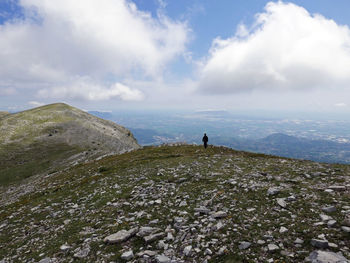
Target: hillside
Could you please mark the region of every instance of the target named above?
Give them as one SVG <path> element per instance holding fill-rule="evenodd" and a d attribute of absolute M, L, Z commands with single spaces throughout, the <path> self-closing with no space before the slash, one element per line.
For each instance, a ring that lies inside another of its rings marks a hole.
<path fill-rule="evenodd" d="M 306 258 L 313 262 L 349 262 L 350 252 L 350 167 L 346 165 L 332 165 L 236 151 L 222 147 L 210 147 L 206 150 L 199 146 L 179 145 L 173 146 L 150 147 L 81 164 L 45 177 L 36 178 L 37 188 L 16 199 L 16 192 L 7 191 L 14 201 L 10 204 L 2 204 L 0 212 L 0 260 L 6 262 L 107 262 L 304 262 Z"/>
<path fill-rule="evenodd" d="M 4 111 L 0 111 L 0 119 L 10 114 L 9 112 Z"/>
<path fill-rule="evenodd" d="M 21 180 L 36 174 L 45 173 L 52 173 L 68 165 L 84 160 L 96 158 L 106 154 L 119 153 L 140 148 L 130 131 L 121 126 L 109 121 L 98 118 L 78 109 L 62 103 L 58 103 L 40 107 L 25 111 L 13 114 L 5 115 L 0 119 L 0 185 L 2 185 Z"/>

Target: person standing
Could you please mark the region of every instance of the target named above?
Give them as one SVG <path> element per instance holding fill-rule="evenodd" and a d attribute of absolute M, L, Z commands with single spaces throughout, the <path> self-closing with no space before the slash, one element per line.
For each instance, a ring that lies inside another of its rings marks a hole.
<path fill-rule="evenodd" d="M 208 137 L 205 132 L 204 135 L 202 139 L 202 140 L 204 144 L 204 148 L 207 148 L 208 138 Z"/>

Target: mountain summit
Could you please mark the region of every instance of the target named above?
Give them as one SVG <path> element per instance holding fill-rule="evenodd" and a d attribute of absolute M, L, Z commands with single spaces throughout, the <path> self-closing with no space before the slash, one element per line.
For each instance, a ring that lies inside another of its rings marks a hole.
<path fill-rule="evenodd" d="M 89 114 L 83 111 L 63 103 L 56 103 L 13 114 L 4 115 L 0 120 L 0 183 L 2 184 L 22 179 L 42 172 L 48 169 L 53 172 L 60 166 L 65 164 L 95 158 L 107 154 L 113 154 L 120 153 L 136 149 L 140 147 L 130 131 L 123 127 L 113 122 L 104 120 Z"/>
<path fill-rule="evenodd" d="M 75 262 L 128 262 L 151 263 L 155 262 L 182 263 L 198 262 L 219 263 L 291 262 L 336 263 L 349 263 L 350 249 L 350 165 L 325 164 L 236 151 L 223 147 L 210 146 L 206 150 L 201 146 L 179 144 L 175 146 L 145 147 L 135 151 L 106 157 L 69 168 L 51 175 L 38 177 L 36 181 L 36 189 L 5 204 L 0 199 L 0 262 L 38 262 L 42 263 Z"/>

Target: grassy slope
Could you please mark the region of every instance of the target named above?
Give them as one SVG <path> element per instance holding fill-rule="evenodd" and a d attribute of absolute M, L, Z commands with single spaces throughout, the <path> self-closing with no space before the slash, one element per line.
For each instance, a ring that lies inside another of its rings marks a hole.
<path fill-rule="evenodd" d="M 48 143 L 38 140 L 41 136 L 46 137 L 50 131 L 45 127 L 50 127 L 52 124 L 66 122 L 72 120 L 68 115 L 60 114 L 62 110 L 74 109 L 66 104 L 52 104 L 41 107 L 5 116 L 0 122 L 0 185 L 6 185 L 20 181 L 31 176 L 45 171 L 50 172 L 60 168 L 60 161 L 80 152 L 81 149 L 61 143 Z"/>
<path fill-rule="evenodd" d="M 0 111 L 0 119 L 10 114 L 9 112 L 4 111 Z"/>
<path fill-rule="evenodd" d="M 55 111 L 69 108 L 69 106 L 64 104 L 53 104 L 5 116 L 0 122 L 0 185 L 7 185 L 11 183 L 16 182 L 47 170 L 50 172 L 50 168 L 54 169 L 56 163 L 66 157 L 79 152 L 78 147 L 73 147 L 63 144 L 49 144 L 38 141 L 36 138 L 42 136 L 47 135 L 48 131 L 44 127 L 54 123 L 58 123 L 71 120 L 70 118 L 59 113 L 55 113 Z"/>
<path fill-rule="evenodd" d="M 18 182 L 33 175 L 44 173 L 49 173 L 61 169 L 65 166 L 69 158 L 83 152 L 88 151 L 88 155 L 81 155 L 80 158 L 102 155 L 113 150 L 105 145 L 101 145 L 93 140 L 96 138 L 103 142 L 120 141 L 132 142 L 132 136 L 126 139 L 124 138 L 113 137 L 114 135 L 104 133 L 107 128 L 114 129 L 115 133 L 126 134 L 128 131 L 122 127 L 117 125 L 95 117 L 68 105 L 62 103 L 58 103 L 40 107 L 6 116 L 0 119 L 0 186 Z"/>
<path fill-rule="evenodd" d="M 91 249 L 87 261 L 119 261 L 124 246 L 133 247 L 135 253 L 146 244 L 139 238 L 134 238 L 121 245 L 107 245 L 102 242 L 104 237 L 121 229 L 128 229 L 135 224 L 142 226 L 155 219 L 159 219 L 157 226 L 164 230 L 176 216 L 186 217 L 189 224 L 201 219 L 194 215 L 194 208 L 199 206 L 203 200 L 213 199 L 213 207 L 228 208 L 228 215 L 223 221 L 225 226 L 222 230 L 206 235 L 204 242 L 219 238 L 219 246 L 212 244 L 211 249 L 216 252 L 223 244 L 228 246 L 224 256 L 212 256 L 212 262 L 263 262 L 268 258 L 273 258 L 279 262 L 301 262 L 313 249 L 310 244 L 310 239 L 324 233 L 329 241 L 350 247 L 349 235 L 335 229 L 312 225 L 319 220 L 320 208 L 324 205 L 330 205 L 337 201 L 338 210 L 331 215 L 340 223 L 344 217 L 339 208 L 350 203 L 349 193 L 335 193 L 331 195 L 319 190 L 331 184 L 349 184 L 350 166 L 336 165 L 326 165 L 262 155 L 237 152 L 226 148 L 216 147 L 205 150 L 197 146 L 179 146 L 177 147 L 147 147 L 130 153 L 107 157 L 101 160 L 78 166 L 42 180 L 40 191 L 24 196 L 17 202 L 0 209 L 0 222 L 6 224 L 0 234 L 0 258 L 13 257 L 18 261 L 40 260 L 43 256 L 56 257 L 62 261 L 70 261 L 73 257 L 73 250 L 83 246 L 85 238 L 91 238 L 90 243 Z M 273 235 L 277 244 L 283 244 L 286 250 L 295 253 L 295 257 L 291 258 L 278 254 L 269 254 L 255 243 L 269 233 Z M 298 199 L 289 205 L 288 210 L 279 210 L 274 198 L 268 197 L 265 192 L 271 186 L 282 186 L 283 190 L 277 197 L 286 197 L 293 193 Z M 162 205 L 135 206 L 136 201 L 151 201 L 161 197 Z M 319 172 L 326 174 L 321 178 L 305 179 L 301 174 Z M 248 250 L 239 250 L 238 246 L 241 241 L 250 241 L 254 245 Z M 61 252 L 59 246 L 66 243 L 72 246 L 71 252 L 65 253 Z M 296 248 L 293 242 L 297 238 L 302 238 L 305 242 L 302 249 Z M 277 230 L 283 225 L 290 229 L 288 233 L 280 237 Z M 174 244 L 176 252 L 181 255 L 184 244 Z M 236 187 L 226 182 L 229 178 L 238 181 Z M 179 207 L 180 200 L 187 200 L 186 207 Z M 133 214 L 141 211 L 146 213 L 138 218 Z M 252 176 L 258 173 L 266 173 L 272 176 Z M 147 191 L 142 198 L 134 193 Z M 256 211 L 246 212 L 249 207 L 254 207 Z M 155 242 L 149 249 L 157 250 Z M 69 223 L 63 224 L 64 219 L 71 219 Z M 203 250 L 196 257 L 203 257 Z M 135 217 L 134 222 L 126 219 Z M 297 250 L 305 251 L 298 255 Z"/>

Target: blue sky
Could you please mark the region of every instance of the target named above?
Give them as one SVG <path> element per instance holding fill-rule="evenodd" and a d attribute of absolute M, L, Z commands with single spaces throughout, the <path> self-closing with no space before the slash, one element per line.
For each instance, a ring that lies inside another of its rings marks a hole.
<path fill-rule="evenodd" d="M 91 1 L 13 0 L 1 0 L 0 8 L 0 109 L 21 109 L 58 101 L 63 101 L 85 109 L 113 110 L 122 108 L 137 109 L 197 109 L 260 110 L 320 112 L 349 112 L 350 106 L 350 73 L 348 67 L 350 63 L 350 17 L 346 14 L 350 7 L 350 2 L 346 0 L 329 1 L 325 0 L 272 1 L 252 0 L 201 0 L 111 0 Z"/>

